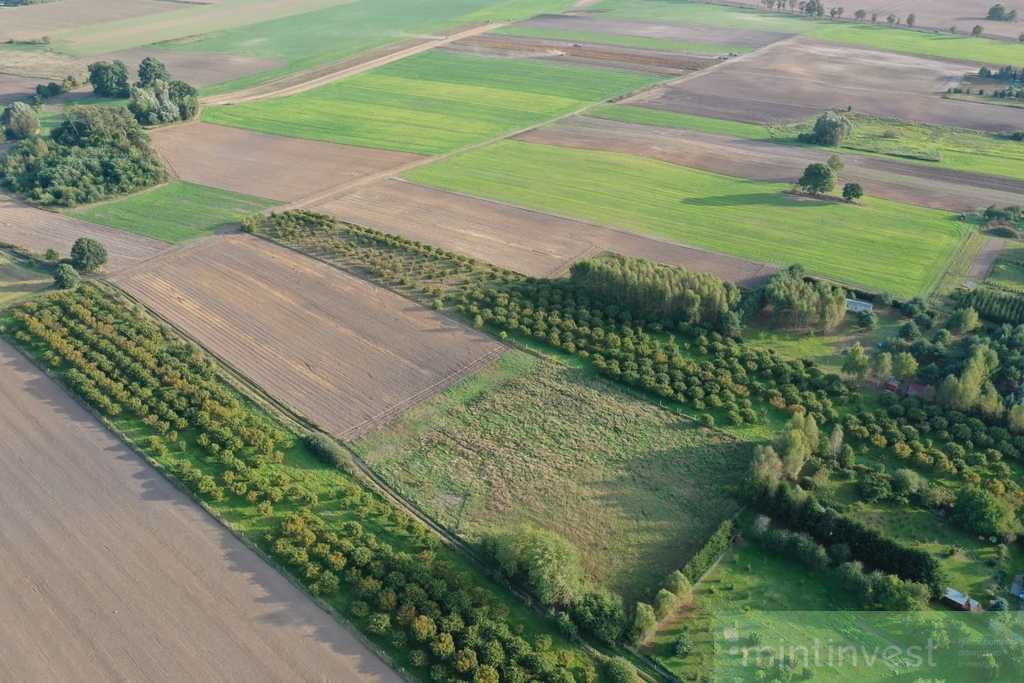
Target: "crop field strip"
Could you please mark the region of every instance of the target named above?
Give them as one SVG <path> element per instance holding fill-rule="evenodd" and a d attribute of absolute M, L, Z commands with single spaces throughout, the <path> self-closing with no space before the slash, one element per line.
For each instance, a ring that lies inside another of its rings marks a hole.
<path fill-rule="evenodd" d="M 728 136 L 619 122 L 587 117 L 574 117 L 515 137 L 526 142 L 575 148 L 628 153 L 723 175 L 777 183 L 794 182 L 809 163 L 823 163 L 838 150 L 801 145 L 786 145 L 779 142 L 738 139 Z M 893 159 L 844 153 L 840 182 L 859 182 L 868 195 L 940 210 L 966 212 L 990 205 L 1013 205 L 1024 193 L 1024 181 L 960 172 Z"/>
<path fill-rule="evenodd" d="M 49 249 L 55 249 L 64 257 L 68 256 L 73 243 L 80 237 L 90 237 L 101 241 L 108 250 L 109 259 L 103 271 L 112 273 L 153 257 L 169 249 L 166 243 L 142 236 L 107 227 L 96 225 L 54 212 L 31 207 L 17 200 L 0 194 L 0 244 L 7 244 L 26 249 L 37 254 L 43 254 Z"/>
<path fill-rule="evenodd" d="M 631 155 L 504 141 L 410 171 L 405 176 L 415 182 L 649 235 L 754 260 L 780 264 L 801 263 L 811 271 L 847 282 L 909 296 L 925 293 L 937 282 L 945 263 L 963 239 L 968 228 L 951 214 L 870 198 L 860 206 L 788 196 L 783 193 L 787 186 L 735 179 Z M 602 190 L 613 177 L 614 190 Z"/>
<path fill-rule="evenodd" d="M 515 60 L 499 60 L 435 50 L 394 63 L 372 71 L 295 96 L 203 110 L 202 118 L 206 122 L 252 129 L 267 133 L 422 154 L 441 154 L 570 113 L 591 103 L 630 92 L 658 81 L 656 76 Z"/>
<path fill-rule="evenodd" d="M 756 123 L 771 123 L 803 121 L 831 108 L 882 117 L 994 132 L 1012 132 L 1021 127 L 1021 115 L 1018 110 L 978 103 L 954 101 L 938 96 L 976 67 L 966 63 L 948 62 L 812 41 L 802 37 L 762 48 L 753 59 L 725 63 L 711 71 L 696 74 L 682 82 L 658 87 L 627 99 L 624 103 L 673 112 Z"/>
<path fill-rule="evenodd" d="M 608 383 L 562 365 L 515 351 L 484 371 L 409 412 L 390 429 L 369 436 L 353 445 L 359 454 L 394 487 L 442 523 L 474 541 L 487 531 L 524 521 L 562 533 L 578 547 L 589 574 L 602 585 L 623 592 L 629 599 L 643 594 L 695 552 L 723 519 L 731 515 L 737 506 L 723 491 L 738 480 L 748 457 L 748 446 L 627 394 Z"/>
<path fill-rule="evenodd" d="M 642 235 L 610 229 L 604 226 L 559 217 L 506 204 L 392 179 L 387 179 L 317 205 L 315 209 L 354 223 L 396 234 L 535 277 L 548 277 L 565 272 L 574 261 L 606 251 L 647 258 L 659 262 L 714 274 L 728 281 L 750 287 L 760 286 L 776 269 L 772 266 L 723 254 L 700 250 Z"/>
<path fill-rule="evenodd" d="M 6 654 L 0 662 L 0 677 L 9 680 L 163 679 L 224 680 L 228 678 L 310 680 L 325 678 L 373 683 L 396 683 L 401 680 L 381 660 L 280 574 L 142 460 L 69 395 L 4 341 L 0 341 L 0 458 L 6 473 L 0 485 L 5 507 L 0 534 L 9 550 L 0 556 L 0 635 Z"/>
<path fill-rule="evenodd" d="M 410 301 L 335 268 L 252 236 L 237 235 L 196 242 L 192 247 L 113 278 L 120 287 L 191 336 L 280 401 L 331 434 L 351 438 L 397 411 L 436 393 L 505 348 L 492 339 Z"/>
<path fill-rule="evenodd" d="M 279 202 L 181 181 L 174 182 L 132 195 L 66 211 L 70 216 L 93 223 L 105 225 L 173 244 L 211 234 L 219 227 L 240 221 L 246 215 L 275 206 Z"/>

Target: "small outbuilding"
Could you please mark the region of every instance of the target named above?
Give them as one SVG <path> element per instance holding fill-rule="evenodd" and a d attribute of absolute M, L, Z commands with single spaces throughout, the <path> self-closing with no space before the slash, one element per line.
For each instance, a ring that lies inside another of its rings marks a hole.
<path fill-rule="evenodd" d="M 847 298 L 846 301 L 846 309 L 848 312 L 857 313 L 873 312 L 873 304 L 869 302 L 860 300 Z"/>
<path fill-rule="evenodd" d="M 984 608 L 979 602 L 971 598 L 966 594 L 949 587 L 947 587 L 942 597 L 943 601 L 953 607 L 962 611 L 975 612 L 983 612 Z"/>

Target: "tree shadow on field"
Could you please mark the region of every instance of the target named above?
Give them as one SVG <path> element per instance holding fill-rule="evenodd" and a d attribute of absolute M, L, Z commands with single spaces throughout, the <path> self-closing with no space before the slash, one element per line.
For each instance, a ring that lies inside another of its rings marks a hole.
<path fill-rule="evenodd" d="M 813 202 L 802 201 L 785 195 L 780 192 L 774 191 L 772 192 L 765 192 L 698 197 L 681 199 L 680 203 L 691 206 L 714 207 L 749 206 L 763 205 L 768 206 L 778 206 L 784 203 L 786 208 L 795 207 L 818 206 L 821 202 L 811 201 Z"/>

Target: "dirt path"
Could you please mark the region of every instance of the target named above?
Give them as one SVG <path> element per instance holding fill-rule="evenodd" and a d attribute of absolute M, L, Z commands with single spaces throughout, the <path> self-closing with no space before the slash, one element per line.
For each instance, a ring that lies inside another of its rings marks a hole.
<path fill-rule="evenodd" d="M 500 23 L 488 23 L 469 28 L 437 39 L 421 41 L 404 48 L 388 51 L 384 55 L 355 63 L 347 62 L 332 66 L 327 73 L 317 70 L 304 74 L 305 78 L 296 83 L 288 83 L 293 77 L 233 93 L 206 98 L 201 102 L 205 106 L 235 104 L 246 102 L 294 95 L 353 76 L 432 49 L 444 46 L 461 39 L 471 37 L 497 29 L 506 24 Z"/>
<path fill-rule="evenodd" d="M 988 277 L 992 270 L 996 261 L 1001 254 L 1005 246 L 1005 240 L 1002 238 L 993 237 L 988 239 L 977 256 L 972 263 L 967 276 L 968 279 L 979 283 Z"/>
<path fill-rule="evenodd" d="M 62 389 L 5 342 L 0 342 L 0 460 L 5 475 L 0 479 L 0 604 L 1 680 L 22 681 L 62 680 L 343 681 L 397 683 L 402 680 L 349 632 L 123 444 Z"/>

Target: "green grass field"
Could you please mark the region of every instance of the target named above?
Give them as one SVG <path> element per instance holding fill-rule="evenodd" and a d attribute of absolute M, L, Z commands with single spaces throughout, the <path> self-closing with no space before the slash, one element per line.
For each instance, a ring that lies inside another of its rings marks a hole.
<path fill-rule="evenodd" d="M 427 154 L 444 153 L 567 114 L 591 103 L 634 90 L 659 80 L 654 76 L 516 60 L 505 60 L 442 52 L 429 52 L 396 62 L 361 75 L 294 96 L 251 103 L 205 109 L 201 118 L 208 122 L 330 142 Z"/>
<path fill-rule="evenodd" d="M 408 413 L 391 428 L 363 439 L 354 446 L 378 473 L 437 520 L 473 541 L 488 530 L 525 521 L 562 533 L 579 548 L 593 579 L 634 599 L 654 588 L 669 572 L 680 567 L 737 505 L 728 495 L 729 486 L 738 483 L 751 453 L 749 445 L 706 430 L 588 373 L 517 351 L 507 353 L 498 363 Z"/>
<path fill-rule="evenodd" d="M 345 59 L 361 52 L 421 35 L 438 34 L 457 27 L 489 21 L 519 20 L 544 12 L 557 12 L 572 4 L 572 0 L 356 0 L 316 11 L 201 35 L 187 35 L 158 47 L 184 51 L 224 53 L 282 60 L 283 64 L 280 68 L 205 88 L 202 94 L 217 94 L 259 84 L 276 77 Z"/>
<path fill-rule="evenodd" d="M 1024 44 L 959 35 L 930 33 L 886 26 L 803 18 L 791 14 L 675 0 L 606 0 L 592 8 L 608 18 L 637 19 L 685 24 L 699 24 L 729 28 L 784 32 L 810 35 L 816 39 L 893 52 L 1002 65 L 1024 63 Z"/>
<path fill-rule="evenodd" d="M 110 226 L 172 243 L 177 243 L 213 233 L 218 227 L 237 221 L 246 215 L 279 204 L 274 201 L 194 184 L 178 181 L 126 197 L 67 211 L 69 215 L 94 223 Z"/>
<path fill-rule="evenodd" d="M 747 53 L 752 49 L 719 43 L 671 40 L 600 32 L 570 31 L 524 26 L 512 26 L 495 31 L 495 33 L 519 37 L 603 44 L 634 48 L 698 54 Z"/>
<path fill-rule="evenodd" d="M 52 283 L 52 276 L 43 272 L 30 267 L 1 250 L 0 251 L 0 309 L 5 308 L 49 287 Z"/>
<path fill-rule="evenodd" d="M 787 186 L 722 176 L 650 159 L 621 154 L 505 141 L 411 171 L 408 180 L 663 238 L 737 256 L 784 265 L 798 262 L 813 272 L 872 289 L 885 290 L 904 297 L 927 292 L 934 285 L 969 228 L 951 214 L 868 197 L 861 206 L 784 195 Z"/>
<path fill-rule="evenodd" d="M 1002 287 L 1024 292 L 1024 244 L 1013 241 L 1007 241 L 1001 254 L 997 260 L 986 282 Z"/>

